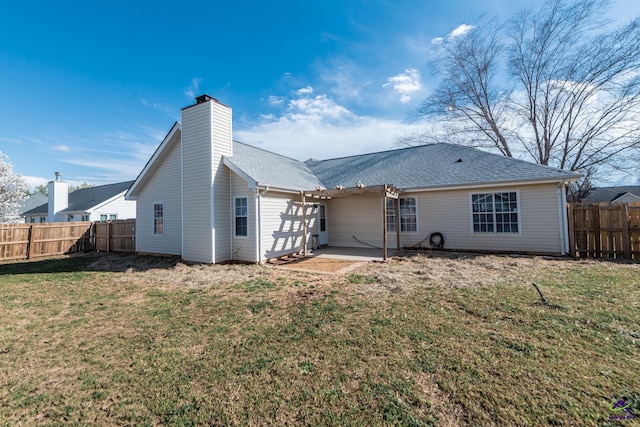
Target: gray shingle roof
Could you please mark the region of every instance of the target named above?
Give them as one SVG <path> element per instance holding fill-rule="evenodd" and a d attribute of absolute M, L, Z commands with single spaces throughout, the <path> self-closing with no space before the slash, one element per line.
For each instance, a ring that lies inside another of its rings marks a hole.
<path fill-rule="evenodd" d="M 308 160 L 304 163 L 313 171 L 322 182 L 325 188 L 333 188 L 338 185 L 353 187 L 358 182 L 369 185 L 392 184 L 400 188 L 430 187 L 468 185 L 488 183 L 528 181 L 551 179 L 576 179 L 578 174 L 499 155 L 472 148 L 446 143 L 426 145 L 320 161 Z"/>
<path fill-rule="evenodd" d="M 321 182 L 305 163 L 239 142 L 235 141 L 233 143 L 234 156 L 225 158 L 236 167 L 241 170 L 260 186 L 270 186 L 284 188 L 294 190 L 304 190 L 313 189 L 317 186 L 322 186 Z"/>
<path fill-rule="evenodd" d="M 128 181 L 119 183 L 98 186 L 81 189 L 69 193 L 69 202 L 68 207 L 59 213 L 86 211 L 112 198 L 125 191 L 132 185 L 134 181 Z M 22 215 L 48 214 L 48 202 L 24 213 Z"/>
<path fill-rule="evenodd" d="M 49 198 L 44 194 L 40 192 L 35 193 L 30 195 L 21 205 L 20 209 L 20 213 L 22 214 L 42 205 L 44 203 L 45 205 Z"/>
<path fill-rule="evenodd" d="M 610 202 L 622 196 L 627 193 L 630 193 L 640 197 L 640 186 L 613 186 L 611 187 L 600 187 L 590 190 L 586 196 L 581 201 L 592 203 Z"/>

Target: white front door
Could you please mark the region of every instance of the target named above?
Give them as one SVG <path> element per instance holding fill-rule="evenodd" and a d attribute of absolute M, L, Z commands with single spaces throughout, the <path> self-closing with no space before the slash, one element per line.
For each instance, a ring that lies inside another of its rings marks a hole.
<path fill-rule="evenodd" d="M 328 244 L 328 233 L 327 224 L 326 205 L 320 204 L 318 209 L 317 218 L 318 241 L 318 245 L 324 245 Z"/>

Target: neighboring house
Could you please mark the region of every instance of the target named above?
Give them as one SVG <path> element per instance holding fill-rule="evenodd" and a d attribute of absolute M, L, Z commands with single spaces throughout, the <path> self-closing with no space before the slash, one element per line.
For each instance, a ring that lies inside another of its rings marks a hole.
<path fill-rule="evenodd" d="M 581 201 L 588 203 L 597 203 L 606 202 L 619 203 L 640 202 L 640 186 L 614 186 L 612 187 L 597 187 L 589 190 L 585 196 Z"/>
<path fill-rule="evenodd" d="M 21 204 L 20 209 L 20 216 L 24 216 L 25 213 L 48 202 L 48 196 L 38 191 L 34 193 L 29 195 L 27 199 Z"/>
<path fill-rule="evenodd" d="M 136 250 L 141 253 L 174 254 L 193 262 L 216 263 L 231 260 L 258 262 L 296 252 L 303 252 L 314 244 L 348 247 L 382 247 L 385 241 L 388 248 L 407 247 L 426 242 L 435 231 L 443 235 L 446 249 L 562 254 L 568 252 L 566 205 L 566 185 L 580 178 L 577 174 L 452 144 L 434 144 L 327 160 L 302 162 L 232 140 L 231 108 L 204 94 L 182 112 L 182 122 L 174 125 L 129 190 L 126 197 L 137 202 Z"/>
<path fill-rule="evenodd" d="M 48 202 L 23 213 L 22 215 L 27 223 L 86 221 L 101 221 L 136 218 L 136 201 L 125 200 L 124 195 L 131 185 L 133 181 L 91 187 L 77 190 L 70 193 L 68 184 L 60 179 L 61 175 L 56 172 L 56 180 L 49 182 L 48 187 Z"/>

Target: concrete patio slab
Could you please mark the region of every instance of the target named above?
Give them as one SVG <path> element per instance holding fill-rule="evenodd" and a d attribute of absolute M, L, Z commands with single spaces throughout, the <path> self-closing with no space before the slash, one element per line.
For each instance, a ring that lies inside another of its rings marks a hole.
<path fill-rule="evenodd" d="M 366 262 L 369 261 L 383 261 L 383 249 L 371 248 L 332 247 L 322 247 L 311 253 L 307 253 L 309 257 L 318 257 L 340 259 Z M 394 249 L 388 249 L 387 254 L 388 258 L 396 255 L 398 251 Z"/>

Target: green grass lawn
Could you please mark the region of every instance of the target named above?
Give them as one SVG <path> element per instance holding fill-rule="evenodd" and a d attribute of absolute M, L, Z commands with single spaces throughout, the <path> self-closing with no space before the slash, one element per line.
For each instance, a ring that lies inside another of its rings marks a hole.
<path fill-rule="evenodd" d="M 453 254 L 445 257 L 414 255 L 384 264 L 369 264 L 344 276 L 297 272 L 257 266 L 225 265 L 185 265 L 173 260 L 128 256 L 86 256 L 0 266 L 0 425 L 51 425 L 264 425 L 634 425 L 640 420 L 640 265 Z M 608 407 L 622 398 L 639 417 L 634 420 L 610 420 L 623 412 Z M 532 282 L 537 283 L 555 308 L 540 304 Z"/>

